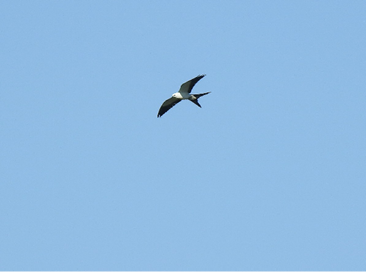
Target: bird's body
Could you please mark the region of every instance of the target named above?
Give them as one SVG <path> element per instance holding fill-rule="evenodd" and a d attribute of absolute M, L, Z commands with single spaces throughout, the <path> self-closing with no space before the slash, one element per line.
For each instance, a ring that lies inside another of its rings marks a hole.
<path fill-rule="evenodd" d="M 172 97 L 173 97 L 184 100 L 185 99 L 189 99 L 191 98 L 191 94 L 187 93 L 183 93 L 183 94 L 179 92 L 177 92 L 173 94 Z"/>
<path fill-rule="evenodd" d="M 157 116 L 160 117 L 170 109 L 178 103 L 183 100 L 189 100 L 198 106 L 201 107 L 201 106 L 198 102 L 198 98 L 211 92 L 209 92 L 198 94 L 190 94 L 191 91 L 194 86 L 199 80 L 205 76 L 206 75 L 200 75 L 188 81 L 181 85 L 180 90 L 172 95 L 172 97 L 168 99 L 164 102 L 160 108 Z"/>

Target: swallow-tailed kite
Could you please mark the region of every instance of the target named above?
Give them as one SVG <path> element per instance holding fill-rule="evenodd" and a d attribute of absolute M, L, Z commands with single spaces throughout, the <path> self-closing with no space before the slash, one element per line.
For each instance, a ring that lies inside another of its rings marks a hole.
<path fill-rule="evenodd" d="M 182 84 L 179 91 L 173 94 L 171 98 L 167 99 L 162 105 L 159 110 L 157 117 L 161 117 L 164 114 L 170 109 L 178 103 L 183 100 L 189 99 L 187 100 L 189 100 L 198 106 L 201 107 L 201 106 L 198 102 L 198 98 L 207 94 L 211 92 L 209 92 L 198 94 L 190 94 L 191 91 L 195 84 L 206 75 L 200 75 Z"/>

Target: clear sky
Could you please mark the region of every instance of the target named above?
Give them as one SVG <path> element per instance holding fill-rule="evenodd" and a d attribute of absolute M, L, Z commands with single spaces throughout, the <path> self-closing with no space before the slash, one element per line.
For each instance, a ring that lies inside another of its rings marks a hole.
<path fill-rule="evenodd" d="M 13 1 L 0 1 L 0 38 L 0 270 L 366 270 L 366 1 L 360 1 L 88 1 Z M 200 74 L 207 74 L 194 88 L 193 93 L 212 92 L 200 99 L 202 109 L 188 101 L 183 101 L 160 118 L 156 116 L 160 105 L 186 81 Z"/>

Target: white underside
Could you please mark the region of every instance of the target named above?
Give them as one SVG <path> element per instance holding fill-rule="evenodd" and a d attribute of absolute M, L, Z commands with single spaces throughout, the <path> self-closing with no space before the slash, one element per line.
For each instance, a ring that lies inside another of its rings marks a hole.
<path fill-rule="evenodd" d="M 181 99 L 189 99 L 193 96 L 191 94 L 183 92 L 181 93 L 182 92 L 179 92 L 175 93 L 171 96 Z"/>

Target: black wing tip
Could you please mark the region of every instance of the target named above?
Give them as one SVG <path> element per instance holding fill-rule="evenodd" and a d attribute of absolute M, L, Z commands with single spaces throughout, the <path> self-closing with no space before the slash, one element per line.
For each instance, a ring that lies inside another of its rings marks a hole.
<path fill-rule="evenodd" d="M 201 79 L 207 75 L 205 74 L 200 74 L 198 75 L 194 78 L 191 80 L 198 79 L 197 81 Z"/>

